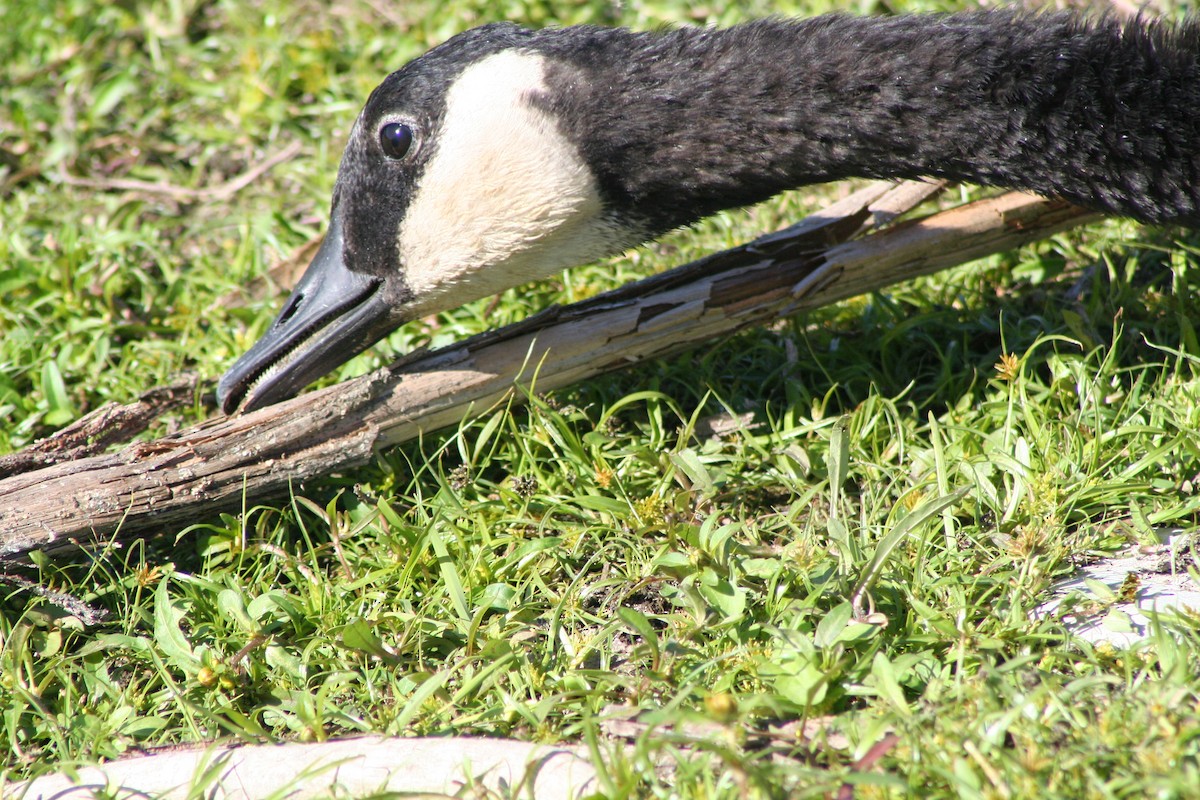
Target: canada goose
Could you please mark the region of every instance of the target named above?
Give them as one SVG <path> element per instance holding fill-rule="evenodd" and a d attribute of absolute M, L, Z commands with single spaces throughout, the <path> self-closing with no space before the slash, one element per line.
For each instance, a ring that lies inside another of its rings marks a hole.
<path fill-rule="evenodd" d="M 333 194 L 331 220 L 325 241 L 269 331 L 222 377 L 217 394 L 224 410 L 253 409 L 290 396 L 406 322 L 633 246 L 722 209 L 752 204 L 790 187 L 848 177 L 938 177 L 1035 191 L 1146 222 L 1200 224 L 1200 20 L 1168 25 L 1052 14 L 976 13 L 865 19 L 834 14 L 800 21 L 762 20 L 720 30 L 683 28 L 654 34 L 587 26 L 535 31 L 500 22 L 460 34 L 388 76 L 372 93 L 350 133 Z"/>

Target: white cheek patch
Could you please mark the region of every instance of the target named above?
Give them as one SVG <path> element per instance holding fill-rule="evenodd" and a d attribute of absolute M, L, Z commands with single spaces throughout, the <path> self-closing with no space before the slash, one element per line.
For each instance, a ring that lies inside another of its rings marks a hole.
<path fill-rule="evenodd" d="M 494 293 L 605 255 L 630 244 L 613 223 L 603 219 L 600 199 L 593 176 L 575 148 L 556 128 L 551 118 L 528 102 L 531 95 L 543 89 L 543 62 L 540 56 L 507 51 L 486 58 L 465 70 L 447 93 L 447 106 L 435 153 L 425 170 L 399 230 L 400 255 L 407 281 L 416 294 L 415 304 L 445 307 Z"/>

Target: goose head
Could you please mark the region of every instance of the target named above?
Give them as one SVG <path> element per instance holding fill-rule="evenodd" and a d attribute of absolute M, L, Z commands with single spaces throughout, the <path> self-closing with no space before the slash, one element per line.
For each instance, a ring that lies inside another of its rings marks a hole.
<path fill-rule="evenodd" d="M 271 328 L 221 379 L 217 395 L 225 411 L 256 408 L 290 396 L 409 320 L 486 296 L 629 247 L 723 209 L 751 205 L 790 187 L 848 177 L 937 177 L 1031 190 L 1149 222 L 1200 225 L 1200 60 L 1195 53 L 1200 23 L 1171 27 L 1052 15 L 982 12 L 870 19 L 833 15 L 799 21 L 761 20 L 722 30 L 683 28 L 653 34 L 584 26 L 534 32 L 500 22 L 460 34 L 392 74 L 373 92 L 352 129 L 337 177 L 327 238 Z"/>
<path fill-rule="evenodd" d="M 483 297 L 628 247 L 644 237 L 606 212 L 593 172 L 547 108 L 547 69 L 551 59 L 525 46 L 534 34 L 511 24 L 493 24 L 461 34 L 395 72 L 373 91 L 351 130 L 334 189 L 330 222 L 322 245 L 267 333 L 219 380 L 218 401 L 226 413 L 257 408 L 289 397 L 412 319 Z"/>

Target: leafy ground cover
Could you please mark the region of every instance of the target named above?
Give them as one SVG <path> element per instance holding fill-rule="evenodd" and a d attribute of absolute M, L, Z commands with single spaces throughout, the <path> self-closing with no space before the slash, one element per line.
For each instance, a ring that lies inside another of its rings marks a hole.
<path fill-rule="evenodd" d="M 379 456 L 369 469 L 296 488 L 291 500 L 164 531 L 152 543 L 37 564 L 37 581 L 109 611 L 106 622 L 89 628 L 57 607 L 13 588 L 0 604 L 0 765 L 10 779 L 168 743 L 208 740 L 318 740 L 371 730 L 399 736 L 464 734 L 591 742 L 609 756 L 605 796 L 726 797 L 822 796 L 849 781 L 861 797 L 1185 797 L 1200 794 L 1200 632 L 1191 614 L 1162 619 L 1145 645 L 1122 651 L 1073 639 L 1058 616 L 1034 617 L 1053 580 L 1093 557 L 1200 529 L 1200 393 L 1196 233 L 1110 221 L 1021 250 L 562 391 L 511 404 Z M 716 4 L 452 0 L 443 3 L 133 2 L 109 5 L 66 0 L 53 8 L 15 1 L 0 9 L 4 77 L 0 109 L 0 453 L 17 449 L 109 400 L 124 402 L 186 370 L 214 378 L 265 329 L 279 297 L 231 307 L 218 301 L 321 232 L 342 141 L 360 103 L 381 75 L 457 30 L 502 17 L 534 25 L 589 22 L 647 27 L 829 11 L 827 2 Z M 359 374 L 416 345 L 441 344 L 753 237 L 797 218 L 842 190 L 800 190 L 756 209 L 722 215 L 634 253 L 409 326 L 335 375 Z M 604 733 L 616 707 L 638 708 L 651 726 L 624 752 Z M 873 14 L 955 8 L 951 2 L 858 3 L 848 10 Z M 299 152 L 237 190 L 236 181 L 291 147 Z M 683 745 L 678 731 L 700 720 L 719 732 Z M 170 424 L 187 424 L 214 412 L 204 396 Z M 1073 606 L 1101 616 L 1114 599 L 1097 593 Z M 653 769 L 661 758 L 678 762 L 669 777 Z M 1196 568 L 1186 546 L 1178 568 Z"/>

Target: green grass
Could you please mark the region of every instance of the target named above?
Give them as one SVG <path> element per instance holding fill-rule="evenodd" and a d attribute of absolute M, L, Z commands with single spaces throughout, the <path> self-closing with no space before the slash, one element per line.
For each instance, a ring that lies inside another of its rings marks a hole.
<path fill-rule="evenodd" d="M 557 392 L 510 405 L 387 453 L 359 472 L 297 487 L 293 500 L 162 532 L 150 543 L 36 564 L 35 580 L 109 611 L 106 622 L 89 628 L 48 602 L 11 589 L 0 606 L 0 730 L 8 779 L 178 741 L 325 739 L 369 730 L 399 736 L 468 734 L 589 742 L 615 754 L 605 778 L 608 797 L 820 797 L 853 780 L 861 797 L 1185 797 L 1200 794 L 1200 630 L 1195 616 L 1163 621 L 1146 645 L 1124 652 L 1072 639 L 1057 618 L 1031 618 L 1051 582 L 1093 555 L 1200 529 L 1200 345 L 1197 340 L 1200 235 L 1112 220 L 1015 252 Z M 680 0 L 625 4 L 459 0 L 436 4 L 339 4 L 337 8 L 282 2 L 66 3 L 11 3 L 0 12 L 0 290 L 0 453 L 17 449 L 108 401 L 124 402 L 186 370 L 214 378 L 265 329 L 279 297 L 231 310 L 216 301 L 321 231 L 341 144 L 362 100 L 382 74 L 457 30 L 489 20 L 651 26 L 830 10 L 826 2 L 697 6 Z M 505 296 L 491 315 L 484 301 L 399 332 L 336 376 L 361 373 L 418 344 L 442 344 L 746 239 L 799 217 L 837 191 L 816 188 L 713 219 L 637 253 Z M 643 708 L 657 725 L 622 756 L 601 726 L 615 705 Z M 231 198 L 194 194 L 241 174 L 294 142 L 303 150 Z M 673 730 L 696 719 L 719 722 L 725 733 L 681 751 Z M 154 182 L 193 194 L 94 188 L 63 177 Z M 748 414 L 749 426 L 714 438 L 694 433 L 704 419 Z M 952 2 L 854 3 L 868 13 L 953 8 Z M 853 764 L 889 732 L 898 740 L 868 771 Z M 201 399 L 171 422 L 186 425 L 214 412 Z M 656 758 L 679 759 L 674 779 L 654 775 Z M 797 739 L 794 722 L 808 722 L 812 739 Z"/>

